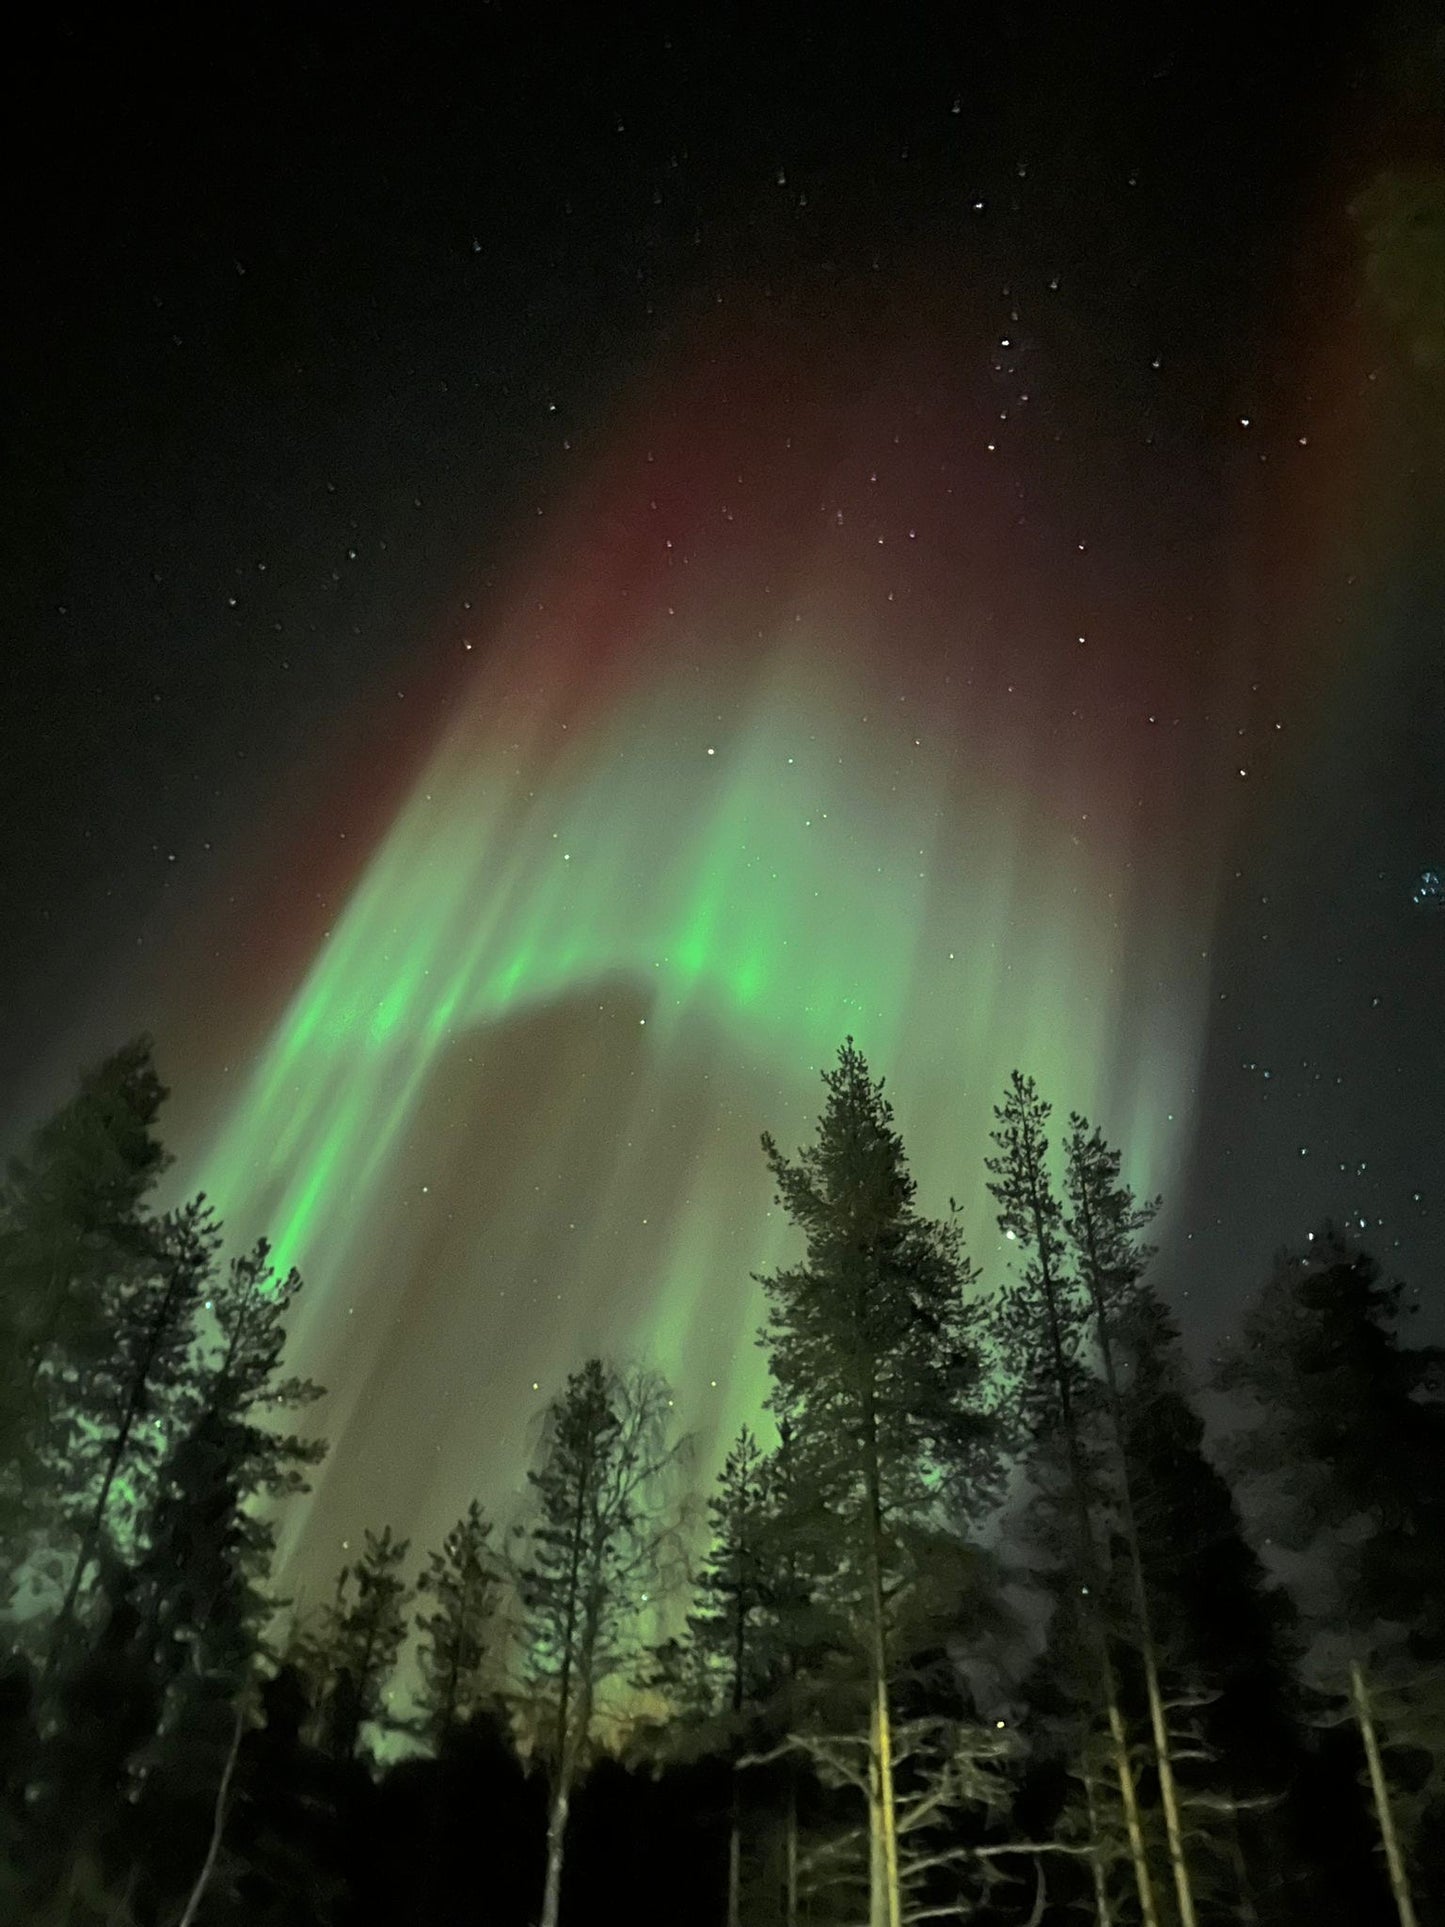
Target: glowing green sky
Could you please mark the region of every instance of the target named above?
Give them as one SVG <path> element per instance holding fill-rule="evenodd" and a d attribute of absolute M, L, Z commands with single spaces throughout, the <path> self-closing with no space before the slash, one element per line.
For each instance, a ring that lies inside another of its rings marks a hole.
<path fill-rule="evenodd" d="M 636 683 L 587 727 L 563 723 L 545 677 L 523 689 L 505 650 L 477 685 L 365 872 L 213 1143 L 201 1179 L 238 1234 L 265 1227 L 308 1280 L 298 1360 L 333 1389 L 321 1421 L 337 1445 L 316 1506 L 317 1551 L 385 1518 L 434 1537 L 476 1486 L 491 1497 L 516 1482 L 532 1418 L 553 1386 L 589 1349 L 646 1350 L 675 1383 L 688 1422 L 725 1436 L 756 1406 L 762 1384 L 751 1273 L 779 1255 L 758 1133 L 801 1140 L 819 1106 L 818 1070 L 852 1032 L 888 1079 L 929 1205 L 960 1197 L 981 1256 L 998 1247 L 978 1183 L 990 1105 L 1016 1062 L 1126 1138 L 1139 1176 L 1152 1182 L 1183 1135 L 1203 995 L 1199 943 L 1162 864 L 1151 879 L 1121 826 L 1043 803 L 1048 747 L 1004 789 L 955 717 L 879 713 L 856 662 L 833 641 L 793 630 L 721 699 L 692 659 Z"/>

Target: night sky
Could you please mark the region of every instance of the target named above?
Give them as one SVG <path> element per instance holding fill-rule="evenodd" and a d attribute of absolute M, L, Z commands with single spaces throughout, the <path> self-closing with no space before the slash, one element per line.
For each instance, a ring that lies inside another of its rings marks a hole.
<path fill-rule="evenodd" d="M 318 1569 L 367 1522 L 435 1538 L 470 1496 L 514 1485 L 544 1400 L 590 1349 L 649 1352 L 707 1443 L 752 1414 L 762 1383 L 752 1271 L 787 1252 L 756 1139 L 800 1140 L 820 1105 L 819 1070 L 848 1031 L 885 1075 L 930 1209 L 956 1196 L 986 1278 L 1007 1264 L 980 1184 L 990 1109 L 1015 1063 L 1123 1143 L 1136 1182 L 1165 1196 L 1159 1267 L 1202 1359 L 1281 1243 L 1333 1213 L 1416 1284 L 1437 1326 L 1445 1230 L 1445 910 L 1422 877 L 1445 868 L 1445 197 L 1440 126 L 1445 58 L 1424 13 L 1359 16 L 1345 33 L 1255 10 L 1160 10 L 1144 27 L 1002 9 L 909 9 L 844 29 L 716 8 L 642 16 L 491 5 L 443 27 L 396 12 L 257 11 L 185 34 L 48 17 L 21 76 L 10 180 L 0 1004 L 6 1116 L 15 1133 L 63 1096 L 78 1067 L 141 1027 L 157 1035 L 179 1193 L 205 1185 L 240 1240 L 267 1229 L 308 1279 L 297 1361 L 332 1387 L 319 1421 L 335 1444 L 304 1531 Z"/>

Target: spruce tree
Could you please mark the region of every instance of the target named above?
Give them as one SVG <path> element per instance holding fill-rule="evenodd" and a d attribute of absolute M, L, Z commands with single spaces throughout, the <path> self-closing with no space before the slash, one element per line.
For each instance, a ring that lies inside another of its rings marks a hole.
<path fill-rule="evenodd" d="M 366 1529 L 361 1557 L 340 1569 L 333 1600 L 324 1613 L 312 1663 L 319 1676 L 321 1737 L 324 1748 L 334 1758 L 348 1763 L 356 1758 L 365 1727 L 383 1723 L 391 1677 L 405 1640 L 413 1589 L 402 1572 L 410 1541 L 396 1538 L 389 1525 L 379 1533 Z"/>
<path fill-rule="evenodd" d="M 1192 1771 L 1198 1836 L 1216 1856 L 1216 1886 L 1293 1879 L 1285 1827 L 1268 1825 L 1265 1815 L 1287 1797 L 1302 1763 L 1290 1675 L 1293 1619 L 1286 1599 L 1274 1589 L 1246 1536 L 1230 1487 L 1205 1450 L 1205 1426 L 1194 1401 L 1176 1322 L 1158 1294 L 1141 1280 L 1112 1333 L 1121 1379 L 1122 1442 L 1148 1618 L 1143 1623 L 1174 1683 L 1174 1699 L 1197 1701 L 1191 1720 L 1197 1743 L 1184 1751 L 1205 1754 L 1205 1769 Z"/>
<path fill-rule="evenodd" d="M 836 1582 L 839 1548 L 836 1524 L 815 1481 L 808 1474 L 798 1442 L 796 1417 L 774 1401 L 780 1441 L 762 1465 L 753 1524 L 762 1583 L 753 1617 L 752 1640 L 759 1690 L 768 1690 L 767 1723 L 775 1732 L 796 1733 L 808 1720 L 809 1683 L 854 1646 Z M 800 1751 L 790 1745 L 781 1758 L 781 1916 L 783 1927 L 796 1927 L 800 1902 Z"/>
<path fill-rule="evenodd" d="M 426 1568 L 418 1580 L 418 1592 L 429 1608 L 418 1616 L 420 1685 L 417 1706 L 429 1740 L 440 1753 L 456 1731 L 485 1704 L 484 1668 L 490 1653 L 501 1575 L 490 1541 L 492 1526 L 475 1500 L 444 1538 L 441 1548 L 428 1552 Z"/>
<path fill-rule="evenodd" d="M 21 1918 L 65 1922 L 114 1919 L 132 1866 L 131 1828 L 141 1752 L 158 1727 L 163 1691 L 137 1637 L 139 1618 L 124 1573 L 111 1576 L 92 1641 L 65 1652 L 52 1675 L 50 1696 L 54 1717 L 48 1723 L 29 1784 L 24 1852 L 30 1908 Z"/>
<path fill-rule="evenodd" d="M 293 1430 L 295 1419 L 324 1397 L 324 1388 L 285 1369 L 288 1326 L 303 1282 L 294 1268 L 278 1280 L 271 1265 L 269 1244 L 263 1238 L 213 1279 L 205 1307 L 207 1332 L 193 1364 L 193 1427 L 224 1443 L 224 1461 L 243 1501 L 239 1516 L 245 1572 L 254 1597 L 262 1593 L 275 1549 L 277 1505 L 309 1492 L 309 1472 L 327 1453 L 326 1441 Z"/>
<path fill-rule="evenodd" d="M 143 1256 L 147 1250 L 145 1199 L 170 1161 L 154 1130 L 167 1093 L 154 1067 L 152 1040 L 140 1036 L 82 1075 L 76 1095 L 33 1134 L 27 1152 L 11 1159 L 5 1176 L 0 1231 L 8 1322 L 33 1373 L 55 1352 L 64 1357 L 93 1356 L 104 1348 L 105 1323 L 98 1293 L 118 1255 Z"/>
<path fill-rule="evenodd" d="M 1384 1281 L 1374 1260 L 1326 1224 L 1303 1251 L 1281 1252 L 1269 1281 L 1245 1314 L 1241 1339 L 1225 1353 L 1219 1383 L 1241 1401 L 1243 1423 L 1228 1447 L 1233 1465 L 1257 1478 L 1272 1533 L 1288 1546 L 1309 1554 L 1326 1581 L 1307 1601 L 1307 1622 L 1319 1638 L 1318 1654 L 1356 1722 L 1397 1915 L 1406 1927 L 1417 1920 L 1412 1857 L 1428 1853 L 1445 1815 L 1438 1791 L 1445 1733 L 1431 1716 L 1440 1706 L 1435 1680 L 1445 1663 L 1445 1348 L 1408 1344 L 1403 1326 L 1412 1306 L 1401 1283 Z M 1403 1803 L 1391 1773 L 1390 1747 L 1396 1720 L 1400 1737 L 1433 1753 L 1436 1767 L 1422 1799 Z"/>
<path fill-rule="evenodd" d="M 698 1582 L 698 1605 L 689 1618 L 689 1630 L 716 1675 L 721 1675 L 723 1701 L 735 1727 L 747 1702 L 769 1682 L 757 1649 L 758 1617 L 766 1594 L 765 1538 L 761 1513 L 766 1459 L 750 1429 L 744 1426 L 728 1455 L 709 1503 L 711 1540 Z M 738 1767 L 734 1761 L 730 1792 L 727 1927 L 740 1927 L 742 1812 Z"/>
<path fill-rule="evenodd" d="M 1278 1884 L 1290 1872 L 1283 1831 L 1261 1817 L 1285 1797 L 1302 1763 L 1290 1681 L 1290 1613 L 1247 1540 L 1231 1490 L 1209 1457 L 1175 1319 L 1146 1276 L 1153 1251 L 1144 1240 L 1158 1203 L 1140 1205 L 1121 1175 L 1121 1156 L 1076 1112 L 1065 1145 L 1066 1235 L 1073 1269 L 1087 1289 L 1114 1445 L 1120 1561 L 1157 1755 L 1175 1779 L 1174 1753 L 1180 1748 L 1167 1711 L 1163 1671 L 1193 1700 L 1192 1741 L 1182 1749 L 1196 1764 L 1178 1798 L 1206 1817 L 1191 1830 L 1216 1856 L 1215 1885 L 1250 1885 L 1259 1874 Z M 1199 1774 L 1201 1751 L 1212 1765 Z"/>
<path fill-rule="evenodd" d="M 181 1438 L 161 1469 L 159 1488 L 145 1525 L 145 1548 L 135 1568 L 132 1596 L 138 1619 L 135 1643 L 159 1692 L 157 1729 L 136 1757 L 142 1787 L 126 1837 L 135 1861 L 135 1889 L 157 1913 L 176 1910 L 183 1895 L 200 1883 L 194 1899 L 216 1888 L 228 1861 L 222 1850 L 233 1772 L 259 1669 L 264 1621 L 269 1606 L 251 1550 L 237 1427 L 214 1413 L 204 1413 Z"/>
<path fill-rule="evenodd" d="M 1036 1443 L 1032 1456 L 1036 1483 L 1057 1488 L 1056 1523 L 1063 1528 L 1062 1558 L 1078 1603 L 1080 1623 L 1093 1653 L 1098 1691 L 1110 1731 L 1113 1767 L 1121 1798 L 1144 1927 L 1156 1927 L 1158 1913 L 1135 1769 L 1104 1608 L 1108 1571 L 1096 1513 L 1101 1493 L 1100 1449 L 1089 1419 L 1097 1408 L 1097 1387 L 1089 1368 L 1090 1314 L 1086 1290 L 1068 1268 L 1062 1209 L 1049 1171 L 1047 1126 L 1052 1111 L 1033 1081 L 1014 1070 L 992 1134 L 998 1154 L 985 1160 L 1000 1228 L 1021 1256 L 1015 1280 L 999 1297 L 1000 1350 L 1020 1422 Z M 1183 1927 L 1194 1927 L 1193 1901 L 1179 1815 L 1168 1776 L 1167 1749 L 1161 1765 L 1172 1870 Z"/>
<path fill-rule="evenodd" d="M 208 1332 L 194 1359 L 189 1422 L 159 1470 L 153 1502 L 141 1525 L 132 1596 L 140 1617 L 138 1637 L 165 1692 L 159 1729 L 144 1755 L 145 1789 L 136 1821 L 146 1881 L 162 1897 L 192 1886 L 196 1908 L 203 1892 L 214 1898 L 230 1859 L 223 1840 L 232 1780 L 265 1652 L 265 1626 L 276 1604 L 269 1591 L 279 1503 L 307 1492 L 306 1472 L 325 1453 L 324 1441 L 301 1439 L 285 1428 L 287 1417 L 321 1397 L 319 1387 L 285 1372 L 286 1321 L 301 1286 L 295 1271 L 277 1281 L 263 1240 L 214 1279 L 206 1306 Z"/>
<path fill-rule="evenodd" d="M 835 1520 L 834 1590 L 856 1629 L 868 1689 L 867 1786 L 870 1927 L 901 1927 L 902 1902 L 890 1683 L 894 1604 L 908 1580 L 912 1534 L 937 1515 L 941 1487 L 949 1486 L 965 1505 L 976 1499 L 984 1426 L 979 1407 L 979 1358 L 964 1294 L 974 1279 L 954 1221 L 927 1220 L 916 1209 L 915 1184 L 883 1090 L 850 1037 L 824 1080 L 827 1097 L 814 1142 L 790 1161 L 767 1136 L 764 1149 L 782 1207 L 806 1241 L 803 1261 L 763 1279 L 770 1306 L 765 1336 L 776 1386 L 773 1407 L 793 1420 L 799 1474 Z"/>
<path fill-rule="evenodd" d="M 721 1703 L 736 1717 L 760 1682 L 755 1633 L 766 1590 L 762 1504 L 767 1459 L 750 1428 L 744 1426 L 728 1454 L 708 1504 L 711 1531 L 708 1548 L 697 1582 L 697 1603 L 689 1618 L 689 1628 L 721 1681 Z"/>

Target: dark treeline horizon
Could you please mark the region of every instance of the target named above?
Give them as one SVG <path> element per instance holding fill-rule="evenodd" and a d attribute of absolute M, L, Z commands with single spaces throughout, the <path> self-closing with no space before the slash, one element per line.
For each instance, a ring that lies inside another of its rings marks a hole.
<path fill-rule="evenodd" d="M 1259 1267 L 1259 1286 L 1207 1380 L 1193 1372 L 1151 1264 L 1151 1203 L 1124 1182 L 1122 1150 L 1077 1112 L 1057 1122 L 1032 1079 L 1016 1071 L 995 1110 L 987 1182 L 1012 1262 L 1008 1281 L 984 1291 L 957 1218 L 923 1212 L 882 1080 L 849 1038 L 825 1076 L 815 1138 L 792 1155 L 762 1136 L 776 1200 L 796 1232 L 794 1261 L 764 1277 L 769 1398 L 703 1493 L 670 1387 L 641 1361 L 585 1358 L 551 1395 L 519 1516 L 496 1520 L 474 1499 L 438 1546 L 414 1546 L 405 1519 L 375 1519 L 321 1603 L 303 1613 L 277 1592 L 277 1531 L 326 1453 L 324 1392 L 287 1363 L 287 1327 L 303 1280 L 276 1274 L 266 1241 L 234 1254 L 205 1197 L 159 1212 L 164 1088 L 145 1037 L 99 1063 L 7 1163 L 0 1199 L 0 1919 L 47 1927 L 363 1927 L 374 1922 L 717 1922 L 719 1927 L 900 1927 L 923 1920 L 1173 1926 L 1445 1920 L 1445 1350 L 1415 1340 L 1409 1291 L 1330 1223 Z"/>

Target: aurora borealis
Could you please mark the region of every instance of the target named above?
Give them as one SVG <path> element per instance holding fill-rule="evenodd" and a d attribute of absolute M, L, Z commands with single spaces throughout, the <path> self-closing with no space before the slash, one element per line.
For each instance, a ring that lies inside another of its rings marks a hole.
<path fill-rule="evenodd" d="M 1221 850 L 1239 774 L 1176 720 L 1191 697 L 1126 627 L 1091 638 L 1036 595 L 1032 635 L 996 638 L 989 619 L 1017 563 L 998 552 L 996 448 L 968 449 L 966 413 L 935 387 L 925 433 L 904 371 L 854 400 L 717 346 L 709 329 L 710 369 L 645 398 L 642 426 L 599 454 L 561 528 L 539 543 L 498 633 L 481 637 L 436 741 L 216 1133 L 200 1177 L 232 1225 L 265 1228 L 308 1280 L 302 1362 L 333 1389 L 326 1424 L 348 1442 L 321 1477 L 318 1508 L 340 1538 L 359 1529 L 362 1503 L 441 1529 L 476 1475 L 484 1410 L 493 1466 L 519 1473 L 532 1413 L 580 1346 L 645 1352 L 670 1376 L 709 1450 L 755 1414 L 762 1387 L 753 1273 L 778 1259 L 758 1128 L 803 1135 L 816 1102 L 818 1071 L 850 1033 L 887 1069 L 929 1199 L 960 1198 L 978 1255 L 1003 1251 L 982 1204 L 980 1157 L 992 1103 L 1017 1062 L 1110 1124 L 1147 1188 L 1169 1177 L 1189 1140 Z M 403 1451 L 408 1413 L 424 1398 L 440 1407 L 443 1429 Z M 789 434 L 778 435 L 759 402 L 776 386 L 794 394 Z M 973 498 L 984 538 L 949 543 L 955 503 Z M 1066 576 L 1064 531 L 1043 530 Z M 938 463 L 952 426 L 964 452 Z"/>
<path fill-rule="evenodd" d="M 27 676 L 8 712 L 14 1113 L 39 1113 L 84 1055 L 148 1025 L 175 1093 L 177 1193 L 207 1190 L 237 1244 L 264 1231 L 305 1277 L 295 1363 L 330 1388 L 316 1419 L 333 1447 L 288 1547 L 303 1585 L 325 1584 L 344 1541 L 381 1522 L 431 1544 L 474 1494 L 506 1510 L 545 1398 L 589 1350 L 646 1354 L 669 1375 L 706 1460 L 760 1396 L 755 1273 L 780 1255 L 758 1134 L 798 1142 L 818 1110 L 818 1070 L 850 1033 L 885 1077 L 930 1211 L 956 1198 L 987 1281 L 1007 1263 L 981 1184 L 991 1107 L 1016 1064 L 1123 1144 L 1134 1182 L 1165 1194 L 1160 1261 L 1212 1336 L 1257 1258 L 1309 1211 L 1362 1209 L 1433 1251 L 1436 926 L 1412 920 L 1411 884 L 1445 855 L 1440 796 L 1431 410 L 1365 297 L 1429 282 L 1350 223 L 1361 187 L 1394 164 L 1367 106 L 1399 83 L 1323 33 L 1270 46 L 1249 89 L 1205 9 L 1175 30 L 972 22 L 891 34 L 688 21 L 628 47 L 581 25 L 548 47 L 500 8 L 440 62 L 428 31 L 393 22 L 374 48 L 305 43 L 288 66 L 255 48 L 151 107 L 164 139 L 133 145 L 97 55 L 87 110 L 128 158 L 111 196 L 61 158 L 36 267 L 65 326 L 31 328 L 17 513 Z"/>

